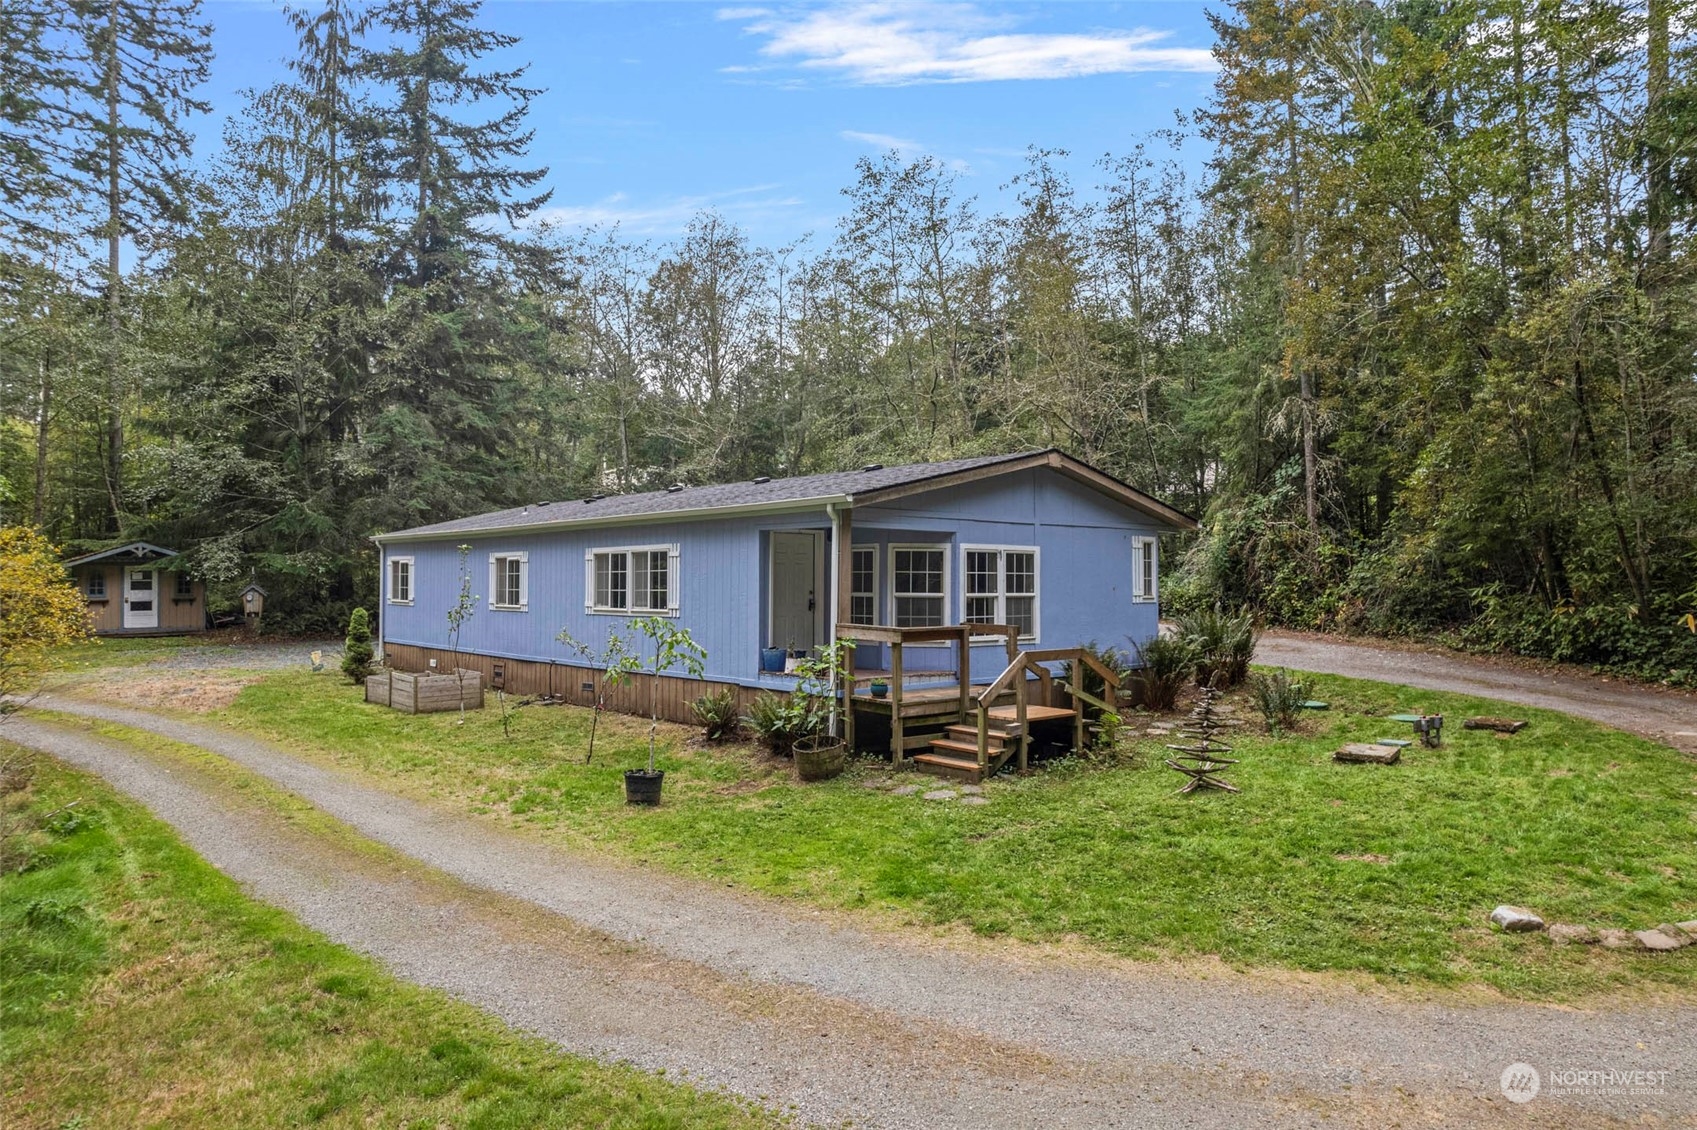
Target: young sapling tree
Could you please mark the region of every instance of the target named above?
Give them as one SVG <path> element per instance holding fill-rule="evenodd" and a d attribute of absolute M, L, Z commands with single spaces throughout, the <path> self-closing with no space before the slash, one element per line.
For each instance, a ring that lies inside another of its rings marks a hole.
<path fill-rule="evenodd" d="M 676 626 L 668 618 L 652 616 L 629 620 L 627 627 L 649 640 L 654 646 L 653 663 L 641 669 L 650 675 L 650 714 L 648 776 L 655 775 L 655 747 L 658 724 L 658 697 L 659 677 L 668 671 L 680 669 L 697 678 L 704 677 L 707 651 L 694 641 L 689 631 Z"/>
<path fill-rule="evenodd" d="M 447 614 L 451 644 L 454 655 L 456 677 L 458 681 L 460 712 L 459 725 L 464 725 L 466 717 L 463 668 L 460 661 L 459 653 L 461 634 L 464 626 L 474 613 L 479 596 L 472 592 L 472 578 L 469 566 L 469 555 L 472 547 L 468 544 L 462 544 L 457 547 L 458 555 L 458 591 L 456 601 Z"/>
<path fill-rule="evenodd" d="M 598 651 L 586 643 L 578 640 L 563 629 L 556 638 L 586 660 L 593 670 L 599 669 L 601 673 L 592 710 L 592 720 L 585 765 L 592 761 L 599 719 L 611 691 L 628 680 L 630 676 L 641 669 L 640 655 L 632 651 L 628 641 L 615 629 L 609 630 L 606 646 Z"/>

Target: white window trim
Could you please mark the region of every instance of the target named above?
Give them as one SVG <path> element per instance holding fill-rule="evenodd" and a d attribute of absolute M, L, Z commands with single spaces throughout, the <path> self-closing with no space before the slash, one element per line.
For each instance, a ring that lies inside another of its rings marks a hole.
<path fill-rule="evenodd" d="M 415 558 L 411 556 L 395 556 L 387 559 L 385 578 L 385 589 L 388 603 L 398 605 L 411 605 L 415 604 L 416 580 Z M 394 594 L 394 584 L 395 568 L 396 564 L 404 564 L 407 568 L 408 584 L 407 588 L 408 594 L 407 600 L 397 599 Z"/>
<path fill-rule="evenodd" d="M 1132 541 L 1132 599 L 1134 603 L 1157 603 L 1159 599 L 1160 580 L 1158 538 L 1150 536 L 1133 536 Z M 1153 561 L 1150 576 L 1153 591 L 1145 595 L 1143 587 L 1144 562 L 1147 554 Z"/>
<path fill-rule="evenodd" d="M 886 624 L 894 626 L 896 622 L 896 600 L 895 579 L 896 575 L 895 558 L 897 551 L 906 550 L 940 551 L 942 558 L 942 617 L 944 626 L 948 624 L 948 611 L 952 606 L 952 557 L 949 543 L 891 543 L 888 548 L 889 571 L 888 576 L 887 617 Z M 933 597 L 937 594 L 923 594 L 903 593 L 904 596 Z"/>
<path fill-rule="evenodd" d="M 529 572 L 527 551 L 492 552 L 489 556 L 488 574 L 489 582 L 487 604 L 491 610 L 528 612 L 528 588 Z M 495 595 L 498 591 L 497 580 L 498 561 L 517 559 L 520 563 L 519 576 L 519 600 L 517 604 L 501 604 L 496 602 Z"/>
<path fill-rule="evenodd" d="M 968 552 L 994 552 L 998 554 L 999 588 L 996 595 L 998 622 L 1006 625 L 1006 571 L 1005 556 L 1007 552 L 1030 553 L 1033 557 L 1034 586 L 1033 599 L 1033 631 L 1029 634 L 1018 637 L 1020 643 L 1036 643 L 1041 636 L 1042 578 L 1041 547 L 1029 545 L 985 544 L 962 544 L 960 562 L 961 584 L 960 623 L 965 624 L 965 602 L 971 594 L 966 591 L 967 557 Z M 974 636 L 972 642 L 992 642 L 1004 640 L 1003 636 Z"/>
<path fill-rule="evenodd" d="M 855 626 L 877 626 L 881 575 L 879 547 L 876 543 L 851 546 L 850 574 L 848 581 L 851 599 L 850 606 L 852 623 L 853 598 L 856 594 L 854 587 L 854 556 L 863 553 L 870 555 L 872 565 L 872 584 L 871 597 L 873 624 Z"/>
<path fill-rule="evenodd" d="M 585 551 L 585 590 L 584 605 L 586 613 L 597 615 L 611 615 L 628 617 L 655 616 L 674 618 L 680 615 L 680 590 L 681 585 L 680 548 L 678 543 L 594 547 Z M 595 603 L 595 559 L 600 554 L 627 553 L 627 594 L 631 591 L 628 555 L 635 552 L 666 553 L 668 560 L 668 607 L 660 609 L 619 608 L 600 606 Z"/>

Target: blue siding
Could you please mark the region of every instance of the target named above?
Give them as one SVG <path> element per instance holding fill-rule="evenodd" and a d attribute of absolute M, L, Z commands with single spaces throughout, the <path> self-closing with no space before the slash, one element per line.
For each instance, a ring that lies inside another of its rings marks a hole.
<path fill-rule="evenodd" d="M 465 651 L 517 659 L 570 662 L 577 657 L 554 639 L 562 629 L 598 647 L 612 628 L 622 628 L 627 615 L 590 613 L 585 607 L 585 553 L 592 548 L 675 543 L 679 548 L 678 625 L 688 628 L 709 654 L 707 678 L 747 685 L 787 686 L 788 681 L 758 675 L 759 650 L 766 638 L 768 532 L 775 529 L 829 529 L 824 510 L 811 513 L 472 537 L 467 562 L 479 606 L 464 627 L 459 646 Z M 1040 469 L 990 479 L 958 489 L 910 496 L 885 506 L 856 508 L 853 514 L 854 543 L 879 545 L 879 617 L 887 619 L 890 580 L 888 546 L 893 542 L 936 542 L 949 546 L 949 622 L 958 622 L 963 611 L 961 547 L 970 543 L 1039 547 L 1040 647 L 1068 647 L 1091 641 L 1122 648 L 1151 638 L 1156 630 L 1157 605 L 1131 602 L 1131 538 L 1162 532 L 1156 522 L 1052 471 Z M 412 605 L 387 604 L 387 566 L 381 612 L 383 638 L 390 643 L 448 647 L 447 612 L 457 598 L 458 539 L 389 543 L 384 555 L 414 557 Z M 517 550 L 528 553 L 528 611 L 488 608 L 488 556 Z M 973 678 L 983 681 L 998 675 L 1006 660 L 1001 645 L 973 648 Z M 906 657 L 909 669 L 947 666 L 947 649 L 911 649 Z M 826 543 L 824 564 L 827 587 L 833 547 Z M 828 587 L 821 593 L 821 606 L 830 609 Z"/>

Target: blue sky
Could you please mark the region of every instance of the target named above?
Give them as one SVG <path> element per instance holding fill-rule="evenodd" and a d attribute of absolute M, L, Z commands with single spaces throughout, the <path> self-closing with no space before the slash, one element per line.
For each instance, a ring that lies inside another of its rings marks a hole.
<path fill-rule="evenodd" d="M 1070 169 L 1081 188 L 1096 182 L 1091 163 L 1104 152 L 1124 152 L 1142 135 L 1206 104 L 1212 85 L 1209 31 L 1201 3 L 848 3 L 825 5 L 494 0 L 484 8 L 484 24 L 521 38 L 504 64 L 530 62 L 532 84 L 548 88 L 532 105 L 535 163 L 549 165 L 553 217 L 568 224 L 620 224 L 628 234 L 662 239 L 680 230 L 694 211 L 710 207 L 744 227 L 755 240 L 771 244 L 833 229 L 856 158 L 890 149 L 934 154 L 960 172 L 963 190 L 988 211 L 1006 202 L 1002 189 L 1030 144 L 1071 151 Z M 207 93 L 218 120 L 240 106 L 240 90 L 280 79 L 291 38 L 278 6 L 210 0 L 206 14 L 214 25 L 215 70 Z M 216 119 L 199 129 L 204 152 L 220 134 Z"/>

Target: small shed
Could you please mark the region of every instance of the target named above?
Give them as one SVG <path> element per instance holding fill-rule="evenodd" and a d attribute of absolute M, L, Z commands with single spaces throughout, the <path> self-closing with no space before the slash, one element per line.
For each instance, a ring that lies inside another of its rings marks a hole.
<path fill-rule="evenodd" d="M 68 559 L 64 564 L 87 601 L 93 628 L 97 635 L 153 634 L 178 634 L 204 631 L 208 627 L 205 585 L 184 569 L 178 550 L 139 541 Z"/>

